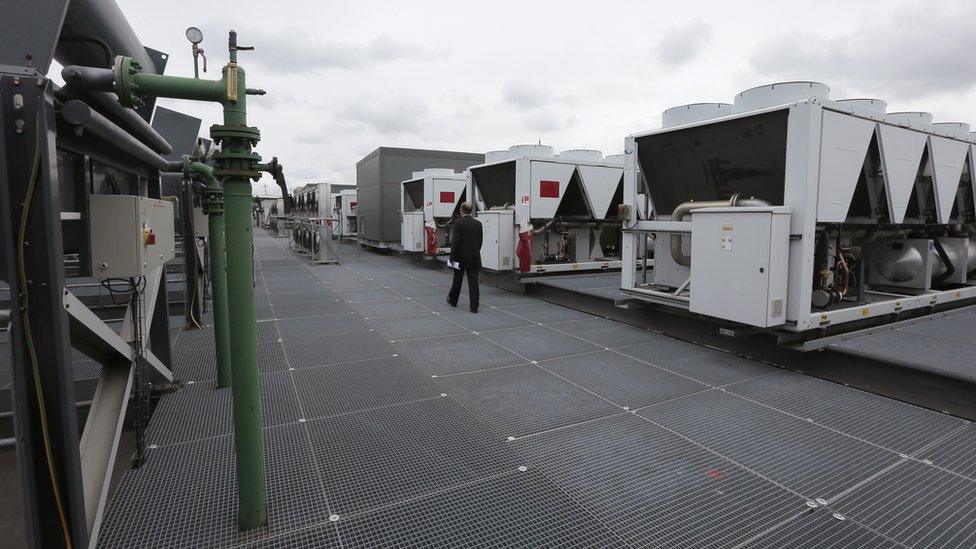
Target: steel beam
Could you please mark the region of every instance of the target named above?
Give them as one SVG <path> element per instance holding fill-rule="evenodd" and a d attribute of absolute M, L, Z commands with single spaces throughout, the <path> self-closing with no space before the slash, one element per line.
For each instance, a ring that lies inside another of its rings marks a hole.
<path fill-rule="evenodd" d="M 0 215 L 4 233 L 4 277 L 11 286 L 13 383 L 15 429 L 27 536 L 33 545 L 48 547 L 83 545 L 88 542 L 68 323 L 62 304 L 64 280 L 53 92 L 50 81 L 29 69 L 0 69 L 0 155 L 0 186 L 4 194 Z M 23 254 L 23 273 L 16 256 Z"/>

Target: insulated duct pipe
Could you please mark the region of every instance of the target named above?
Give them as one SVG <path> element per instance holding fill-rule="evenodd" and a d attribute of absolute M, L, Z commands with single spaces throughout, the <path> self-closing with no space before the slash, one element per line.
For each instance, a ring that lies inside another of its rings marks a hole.
<path fill-rule="evenodd" d="M 61 112 L 63 119 L 69 123 L 82 127 L 85 131 L 114 146 L 123 152 L 160 171 L 168 171 L 172 168 L 169 162 L 131 134 L 120 127 L 102 115 L 80 100 L 69 100 L 62 105 Z"/>
<path fill-rule="evenodd" d="M 722 207 L 758 207 L 771 205 L 764 200 L 752 198 L 742 199 L 737 192 L 729 200 L 699 201 L 690 201 L 679 204 L 672 212 L 671 221 L 681 221 L 694 210 L 703 208 Z M 687 267 L 691 265 L 691 256 L 683 254 L 683 247 L 684 235 L 676 234 L 671 236 L 670 243 L 670 253 L 674 261 L 678 264 Z"/>
<path fill-rule="evenodd" d="M 55 58 L 63 66 L 72 65 L 103 66 L 105 62 L 105 46 L 109 48 L 114 55 L 124 55 L 136 59 L 147 72 L 158 73 L 156 66 L 120 9 L 115 0 L 71 0 L 66 13 L 61 34 L 66 38 L 63 43 L 59 43 L 55 52 Z"/>
<path fill-rule="evenodd" d="M 70 66 L 62 70 L 62 76 L 68 84 L 55 91 L 56 96 L 63 101 L 82 98 L 95 105 L 103 113 L 130 132 L 151 148 L 160 154 L 164 155 L 172 153 L 172 146 L 136 112 L 120 105 L 117 98 L 113 93 L 102 91 L 83 92 L 70 84 L 79 70 L 87 67 Z"/>

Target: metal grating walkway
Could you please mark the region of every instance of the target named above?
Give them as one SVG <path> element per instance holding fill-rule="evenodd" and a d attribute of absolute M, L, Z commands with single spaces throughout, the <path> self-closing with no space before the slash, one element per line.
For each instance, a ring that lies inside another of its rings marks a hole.
<path fill-rule="evenodd" d="M 267 318 L 259 323 L 270 520 L 266 530 L 238 533 L 229 393 L 214 388 L 213 356 L 204 332 L 183 332 L 175 341 L 176 374 L 192 384 L 162 399 L 150 424 L 151 456 L 143 468 L 126 472 L 108 510 L 98 543 L 104 547 L 550 546 L 681 547 L 955 547 L 976 545 L 976 425 L 948 416 L 486 286 L 478 316 L 444 302 L 450 275 L 393 257 L 344 248 L 342 266 L 309 266 L 268 235 L 258 234 L 255 240 L 257 293 Z"/>
<path fill-rule="evenodd" d="M 836 351 L 883 361 L 910 368 L 928 371 L 940 375 L 972 382 L 976 381 L 976 308 L 970 308 L 944 313 L 914 324 L 879 333 L 855 338 L 831 345 L 830 348 Z"/>

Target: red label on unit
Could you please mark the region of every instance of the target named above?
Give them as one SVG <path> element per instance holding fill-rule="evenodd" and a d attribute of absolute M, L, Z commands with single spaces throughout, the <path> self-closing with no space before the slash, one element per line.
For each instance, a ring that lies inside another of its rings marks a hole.
<path fill-rule="evenodd" d="M 447 191 L 440 191 L 440 203 L 454 203 L 455 199 L 455 193 Z"/>
<path fill-rule="evenodd" d="M 551 180 L 540 180 L 539 195 L 542 198 L 559 198 L 560 188 L 559 181 Z"/>

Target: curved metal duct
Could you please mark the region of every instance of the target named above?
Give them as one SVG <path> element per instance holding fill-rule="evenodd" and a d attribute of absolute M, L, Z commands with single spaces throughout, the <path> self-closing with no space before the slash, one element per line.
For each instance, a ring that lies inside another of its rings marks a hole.
<path fill-rule="evenodd" d="M 81 65 L 107 68 L 105 47 L 107 46 L 113 55 L 125 55 L 135 58 L 142 66 L 144 71 L 158 74 L 157 67 L 114 0 L 72 0 L 69 5 L 62 28 L 61 36 L 55 52 L 55 59 L 63 65 Z"/>
<path fill-rule="evenodd" d="M 733 105 L 726 103 L 696 103 L 672 107 L 662 112 L 662 127 L 666 128 L 703 121 L 733 114 Z"/>
<path fill-rule="evenodd" d="M 829 99 L 829 87 L 822 83 L 811 81 L 793 81 L 776 83 L 758 86 L 741 92 L 734 98 L 734 112 L 740 113 L 812 99 Z"/>
<path fill-rule="evenodd" d="M 672 212 L 671 221 L 680 221 L 697 209 L 716 207 L 745 207 L 770 206 L 766 200 L 751 198 L 743 198 L 737 193 L 727 200 L 701 201 L 690 201 L 679 204 Z M 683 254 L 683 247 L 684 235 L 675 234 L 670 237 L 670 253 L 674 261 L 678 264 L 687 267 L 691 265 L 691 256 Z"/>

